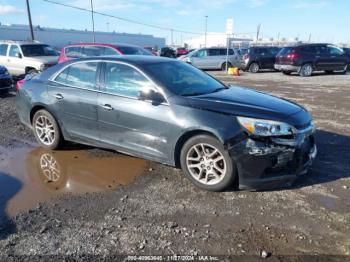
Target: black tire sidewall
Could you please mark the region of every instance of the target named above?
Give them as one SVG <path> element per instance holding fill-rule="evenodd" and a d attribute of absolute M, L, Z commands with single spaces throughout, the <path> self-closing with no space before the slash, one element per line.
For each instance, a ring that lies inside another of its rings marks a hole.
<path fill-rule="evenodd" d="M 233 185 L 234 182 L 237 176 L 236 169 L 232 159 L 229 154 L 224 148 L 221 142 L 215 138 L 211 136 L 203 134 L 204 135 L 198 135 L 191 138 L 183 145 L 180 156 L 180 161 L 183 172 L 190 181 L 195 185 L 200 188 L 211 191 L 222 191 Z M 221 153 L 224 156 L 226 164 L 226 173 L 224 178 L 218 183 L 214 185 L 206 185 L 201 183 L 194 178 L 190 173 L 187 166 L 186 159 L 187 154 L 190 148 L 194 145 L 199 143 L 204 143 L 212 145 L 216 147 Z"/>
<path fill-rule="evenodd" d="M 52 115 L 52 114 L 45 110 L 38 110 L 34 115 L 32 123 L 34 123 L 32 125 L 34 134 L 37 141 L 40 145 L 41 147 L 52 150 L 58 149 L 61 147 L 62 141 L 63 140 L 62 137 L 60 129 L 56 120 Z M 41 142 L 39 138 L 35 129 L 35 124 L 38 117 L 41 117 L 39 116 L 44 116 L 50 119 L 50 120 L 54 127 L 55 132 L 55 136 L 54 141 L 51 145 L 46 145 Z"/>

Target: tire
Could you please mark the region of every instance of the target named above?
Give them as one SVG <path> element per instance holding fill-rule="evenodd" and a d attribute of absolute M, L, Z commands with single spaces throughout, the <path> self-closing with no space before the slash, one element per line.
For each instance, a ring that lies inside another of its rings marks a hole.
<path fill-rule="evenodd" d="M 37 140 L 41 147 L 52 150 L 59 149 L 62 145 L 64 140 L 61 131 L 57 122 L 53 116 L 49 112 L 45 110 L 39 110 L 34 115 L 32 123 L 34 134 Z"/>
<path fill-rule="evenodd" d="M 37 74 L 38 72 L 39 71 L 35 69 L 31 69 L 29 70 L 28 70 L 26 74 L 28 75 L 33 74 Z"/>
<path fill-rule="evenodd" d="M 227 71 L 228 68 L 232 67 L 232 65 L 229 61 L 227 64 L 227 68 L 226 66 L 226 62 L 224 62 L 221 66 L 221 70 L 223 71 Z"/>
<path fill-rule="evenodd" d="M 213 137 L 208 135 L 198 135 L 189 139 L 183 146 L 181 152 L 180 159 L 182 170 L 190 181 L 198 187 L 210 191 L 221 191 L 233 185 L 237 176 L 236 169 L 232 159 L 230 158 L 229 154 L 224 148 L 220 141 Z"/>
<path fill-rule="evenodd" d="M 313 71 L 313 67 L 312 64 L 308 63 L 306 64 L 304 64 L 300 69 L 299 75 L 303 77 L 310 77 L 312 74 L 314 70 Z"/>
<path fill-rule="evenodd" d="M 255 62 L 253 63 L 249 66 L 249 71 L 252 73 L 258 73 L 260 69 L 259 64 Z"/>
<path fill-rule="evenodd" d="M 281 72 L 285 75 L 291 75 L 292 72 L 290 71 L 283 71 Z"/>

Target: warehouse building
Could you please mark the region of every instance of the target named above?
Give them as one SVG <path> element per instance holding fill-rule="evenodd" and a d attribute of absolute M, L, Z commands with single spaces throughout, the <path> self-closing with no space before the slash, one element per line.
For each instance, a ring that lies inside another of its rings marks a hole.
<path fill-rule="evenodd" d="M 35 40 L 48 44 L 55 48 L 60 48 L 67 44 L 86 42 L 92 42 L 93 36 L 92 31 L 82 30 L 74 30 L 58 29 L 35 26 L 34 29 Z M 135 34 L 108 32 L 95 32 L 96 42 L 105 43 L 123 43 L 137 45 L 142 47 L 149 46 L 161 48 L 161 47 L 165 46 L 165 38 L 155 37 L 153 35 Z M 28 26 L 24 25 L 0 25 L 0 40 L 30 40 L 30 31 Z"/>

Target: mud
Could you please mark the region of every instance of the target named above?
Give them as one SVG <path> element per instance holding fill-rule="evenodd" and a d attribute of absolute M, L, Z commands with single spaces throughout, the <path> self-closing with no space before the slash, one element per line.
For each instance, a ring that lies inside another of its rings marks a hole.
<path fill-rule="evenodd" d="M 82 149 L 78 150 L 49 151 L 42 148 L 21 147 L 14 149 L 7 150 L 4 148 L 0 148 L 0 190 L 1 194 L 7 196 L 12 195 L 14 190 L 18 191 L 12 199 L 8 202 L 6 211 L 10 216 L 14 216 L 20 212 L 34 208 L 40 203 L 46 203 L 60 196 L 67 194 L 79 194 L 99 192 L 109 190 L 115 190 L 118 186 L 125 185 L 132 183 L 136 177 L 144 174 L 150 164 L 147 161 L 115 153 L 105 151 L 103 155 L 96 155 L 93 150 Z M 15 187 L 4 182 L 5 176 L 1 174 L 5 174 L 11 177 L 15 181 L 21 184 L 20 190 L 16 190 Z"/>

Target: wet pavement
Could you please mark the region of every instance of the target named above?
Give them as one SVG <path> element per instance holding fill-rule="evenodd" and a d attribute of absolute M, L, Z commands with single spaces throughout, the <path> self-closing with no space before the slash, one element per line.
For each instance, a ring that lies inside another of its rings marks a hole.
<path fill-rule="evenodd" d="M 12 149 L 0 148 L 0 197 L 10 199 L 7 204 L 6 211 L 8 215 L 13 216 L 20 212 L 36 207 L 40 203 L 47 202 L 56 198 L 64 194 L 80 194 L 113 190 L 122 185 L 127 185 L 134 181 L 135 177 L 142 175 L 148 168 L 149 162 L 141 159 L 135 158 L 112 152 L 82 148 L 81 150 L 76 149 L 59 151 L 51 151 L 36 147 L 23 147 Z"/>

